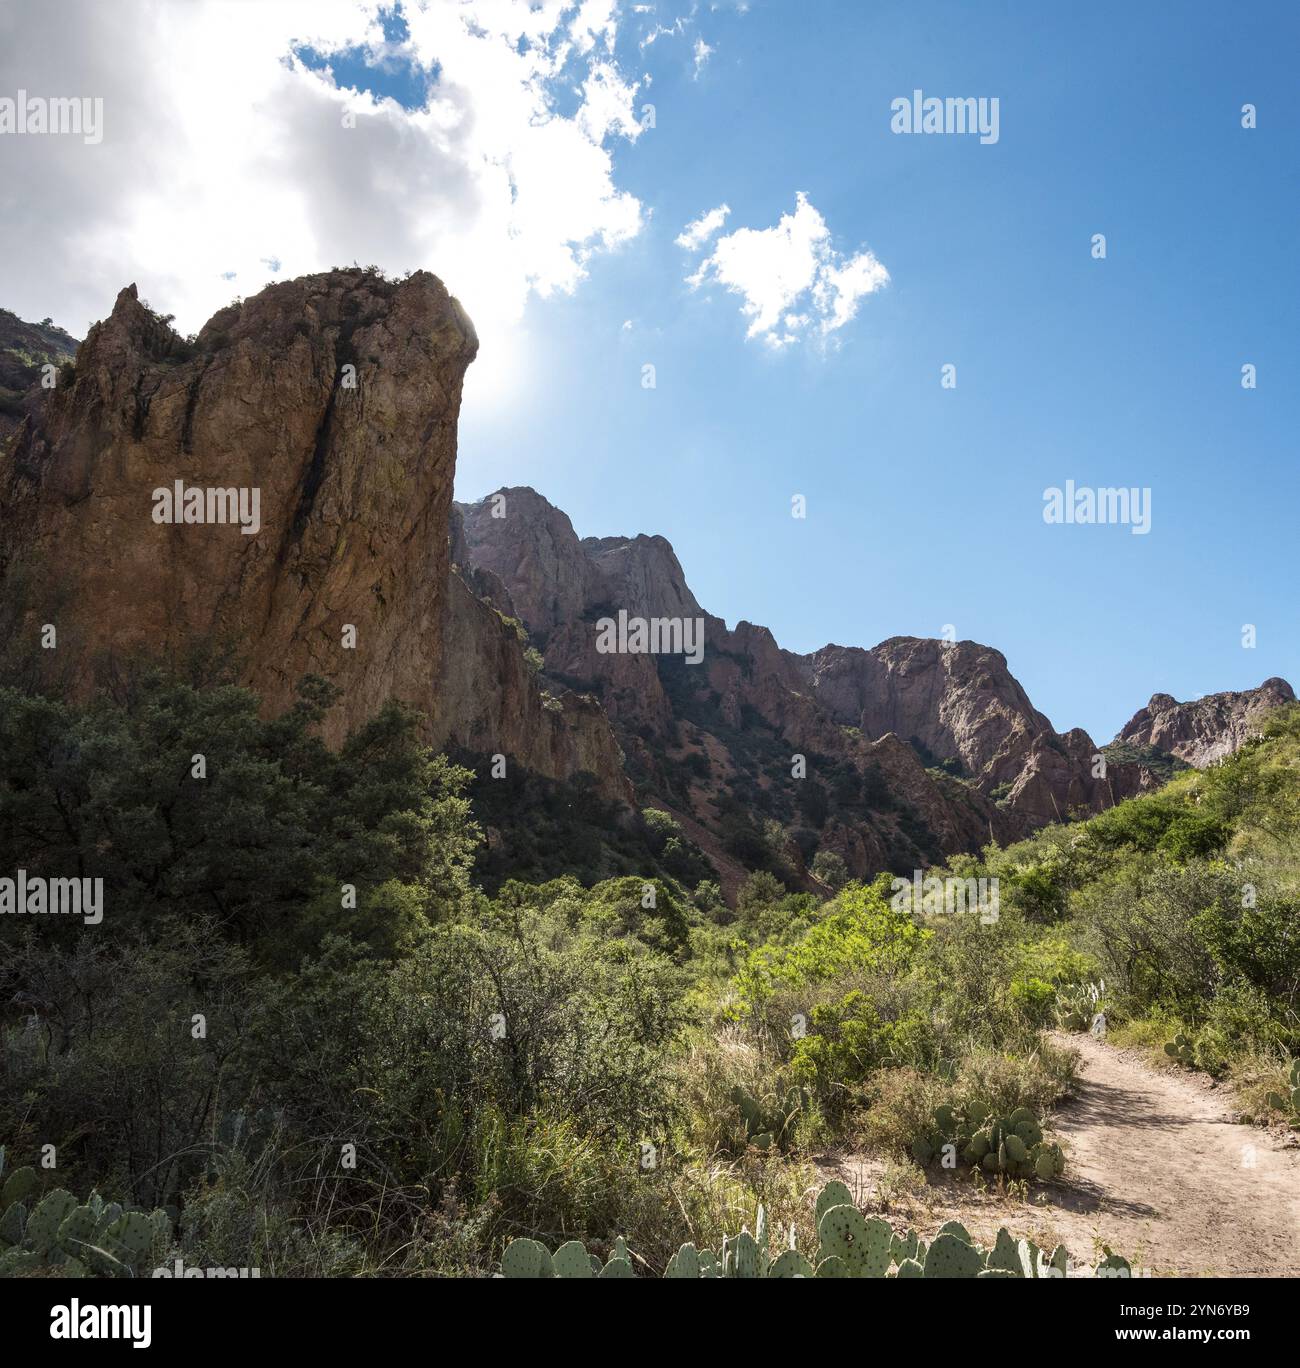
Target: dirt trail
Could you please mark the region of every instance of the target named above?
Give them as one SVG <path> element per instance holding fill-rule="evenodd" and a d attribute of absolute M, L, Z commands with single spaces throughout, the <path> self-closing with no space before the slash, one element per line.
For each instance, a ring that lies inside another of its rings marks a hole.
<path fill-rule="evenodd" d="M 1045 1242 L 1063 1241 L 1074 1258 L 1087 1263 L 1102 1242 L 1155 1274 L 1300 1276 L 1300 1149 L 1280 1147 L 1278 1134 L 1231 1122 L 1228 1093 L 1205 1086 L 1198 1075 L 1151 1067 L 1134 1052 L 1117 1049 L 1084 1035 L 1062 1039 L 1082 1056 L 1075 1097 L 1061 1104 L 1050 1123 L 1068 1151 L 1065 1181 L 1039 1188 L 1029 1203 L 1015 1203 L 991 1193 L 981 1198 L 965 1184 L 939 1181 L 926 1193 L 927 1208 L 964 1219 L 979 1239 L 989 1239 L 1000 1223 Z M 825 1165 L 863 1188 L 877 1185 L 883 1166 L 846 1159 Z"/>

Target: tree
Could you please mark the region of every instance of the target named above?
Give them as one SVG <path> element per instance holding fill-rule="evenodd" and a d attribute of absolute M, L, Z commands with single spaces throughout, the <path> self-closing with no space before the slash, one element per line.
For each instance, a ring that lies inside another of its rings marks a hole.
<path fill-rule="evenodd" d="M 837 852 L 827 849 L 820 849 L 814 857 L 811 868 L 813 876 L 830 888 L 832 892 L 838 892 L 849 880 L 849 870 L 844 860 Z"/>

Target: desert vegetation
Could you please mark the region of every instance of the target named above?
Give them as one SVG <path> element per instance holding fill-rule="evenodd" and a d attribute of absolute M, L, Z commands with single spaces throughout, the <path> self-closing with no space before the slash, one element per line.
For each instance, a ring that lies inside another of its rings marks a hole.
<path fill-rule="evenodd" d="M 770 869 L 754 872 L 731 907 L 671 815 L 654 808 L 614 829 L 595 800 L 540 786 L 523 808 L 538 825 L 518 838 L 540 876 L 527 882 L 484 860 L 485 829 L 505 811 L 480 777 L 421 745 L 418 715 L 392 704 L 332 751 L 314 736 L 332 691 L 309 678 L 294 709 L 267 720 L 248 690 L 142 675 L 115 694 L 77 705 L 14 687 L 0 693 L 0 865 L 39 874 L 72 871 L 104 877 L 104 920 L 0 918 L 0 1133 L 6 1149 L 0 1269 L 20 1273 L 55 1262 L 95 1274 L 171 1259 L 278 1275 L 491 1275 L 568 1276 L 805 1274 L 831 1258 L 898 1276 L 932 1276 L 949 1258 L 967 1272 L 1054 1267 L 1089 1250 L 1045 1254 L 1010 1231 L 990 1250 L 950 1228 L 925 1239 L 853 1210 L 850 1236 L 830 1230 L 817 1158 L 840 1145 L 880 1155 L 913 1174 L 1025 1193 L 1069 1178 L 1069 1154 L 1053 1136 L 1053 1112 L 1075 1077 L 1067 1034 L 1105 1016 L 1110 1039 L 1147 1048 L 1162 1067 L 1203 1071 L 1231 1085 L 1247 1120 L 1297 1126 L 1294 1061 L 1300 1052 L 1297 828 L 1300 823 L 1300 708 L 1280 711 L 1232 758 L 1107 811 L 928 873 L 999 880 L 996 920 L 900 907 L 888 873 L 864 883 L 825 863 L 830 895 L 790 892 Z M 574 872 L 551 875 L 546 851 L 580 827 L 607 830 Z"/>

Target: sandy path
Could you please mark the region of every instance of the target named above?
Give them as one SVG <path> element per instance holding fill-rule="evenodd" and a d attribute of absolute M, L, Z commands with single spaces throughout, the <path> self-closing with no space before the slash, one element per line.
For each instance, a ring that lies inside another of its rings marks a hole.
<path fill-rule="evenodd" d="M 1300 1148 L 1280 1148 L 1278 1134 L 1232 1122 L 1229 1093 L 1208 1087 L 1202 1076 L 1152 1068 L 1134 1052 L 1117 1049 L 1086 1036 L 1072 1035 L 1061 1040 L 1082 1055 L 1075 1097 L 1061 1103 L 1049 1124 L 1067 1149 L 1065 1180 L 1035 1188 L 1029 1203 L 1013 1202 L 995 1193 L 977 1195 L 968 1184 L 934 1176 L 917 1209 L 904 1201 L 902 1213 L 915 1220 L 961 1218 L 980 1240 L 989 1240 L 1001 1223 L 1046 1245 L 1063 1242 L 1076 1260 L 1091 1263 L 1095 1249 L 1104 1243 L 1154 1274 L 1300 1276 Z M 867 1199 L 879 1187 L 884 1165 L 854 1155 L 825 1161 L 823 1168 L 844 1178 Z"/>
<path fill-rule="evenodd" d="M 1084 1221 L 1117 1251 L 1141 1251 L 1144 1263 L 1155 1271 L 1227 1275 L 1300 1275 L 1300 1149 L 1278 1149 L 1268 1132 L 1231 1121 L 1228 1093 L 1204 1087 L 1182 1070 L 1153 1070 L 1133 1052 L 1119 1050 L 1084 1035 L 1068 1038 L 1083 1058 L 1075 1098 L 1060 1106 L 1053 1125 L 1068 1147 L 1068 1201 L 1073 1226 Z"/>

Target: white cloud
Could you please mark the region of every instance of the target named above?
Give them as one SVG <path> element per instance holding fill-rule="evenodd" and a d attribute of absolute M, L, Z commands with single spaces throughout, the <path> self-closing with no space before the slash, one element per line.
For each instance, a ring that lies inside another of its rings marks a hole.
<path fill-rule="evenodd" d="M 741 312 L 750 320 L 747 335 L 780 348 L 812 333 L 825 340 L 854 318 L 862 298 L 882 288 L 889 280 L 888 271 L 867 248 L 848 258 L 833 248 L 825 220 L 802 192 L 797 193 L 795 213 L 783 215 L 776 226 L 760 230 L 744 228 L 718 238 L 711 253 L 686 280 L 693 289 L 714 281 L 741 297 Z M 717 209 L 689 226 L 677 240 L 679 245 L 696 249 L 721 225 L 721 218 L 704 232 Z"/>
<path fill-rule="evenodd" d="M 176 5 L 71 3 L 0 8 L 0 93 L 102 96 L 105 139 L 96 147 L 72 138 L 0 137 L 0 220 L 6 225 L 0 263 L 0 304 L 30 318 L 52 317 L 78 335 L 107 312 L 118 289 L 133 279 L 155 307 L 174 314 L 182 331 L 195 330 L 238 289 L 249 295 L 273 278 L 269 262 L 282 262 L 279 278 L 359 262 L 394 272 L 431 269 L 462 299 L 484 343 L 468 382 L 470 391 L 502 376 L 527 298 L 574 290 L 593 256 L 635 237 L 643 222 L 642 205 L 615 183 L 610 144 L 640 134 L 633 114 L 637 83 L 623 75 L 614 56 L 615 0 L 477 0 L 404 6 L 410 37 L 400 48 L 383 39 L 376 0 L 192 0 Z M 378 65 L 407 57 L 437 76 L 421 111 L 345 89 L 289 56 L 297 44 L 328 54 L 364 43 Z M 356 127 L 342 126 L 348 108 L 356 113 Z"/>
<path fill-rule="evenodd" d="M 676 245 L 690 251 L 698 250 L 711 237 L 721 229 L 730 211 L 729 206 L 723 203 L 686 226 L 675 240 Z"/>
<path fill-rule="evenodd" d="M 702 37 L 697 39 L 694 49 L 694 76 L 696 80 L 714 49 L 707 44 Z"/>

